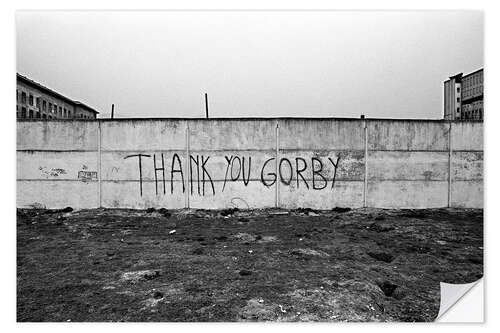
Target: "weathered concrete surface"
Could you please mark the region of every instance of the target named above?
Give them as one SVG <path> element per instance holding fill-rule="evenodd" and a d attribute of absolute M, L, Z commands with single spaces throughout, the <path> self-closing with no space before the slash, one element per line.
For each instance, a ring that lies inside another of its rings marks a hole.
<path fill-rule="evenodd" d="M 363 207 L 363 181 L 337 181 L 333 190 L 330 189 L 330 183 L 324 190 L 318 191 L 313 191 L 304 187 L 301 183 L 298 188 L 293 182 L 288 186 L 280 190 L 280 199 L 279 206 L 284 208 L 291 209 L 306 207 L 317 209 L 324 209 L 324 207 L 355 207 L 353 208 Z"/>
<path fill-rule="evenodd" d="M 364 150 L 364 131 L 363 122 L 359 120 L 329 119 L 314 120 L 306 119 L 285 119 L 279 121 L 279 135 L 280 149 L 325 150 Z"/>
<path fill-rule="evenodd" d="M 178 120 L 173 120 L 163 121 L 134 119 L 136 120 L 110 121 L 101 122 L 101 150 L 104 151 L 116 150 L 121 151 L 130 151 L 134 152 L 155 151 L 164 149 L 179 150 L 184 150 L 186 143 L 186 121 Z"/>
<path fill-rule="evenodd" d="M 390 181 L 382 181 L 368 182 L 367 207 L 391 208 L 397 207 L 400 208 L 438 208 L 447 206 L 448 182 L 440 181 L 415 181 L 402 180 Z"/>
<path fill-rule="evenodd" d="M 58 208 L 70 206 L 76 209 L 83 209 L 89 207 L 98 207 L 98 186 L 97 182 L 85 182 L 46 180 L 37 181 L 17 180 L 17 207 L 42 208 L 51 207 Z"/>
<path fill-rule="evenodd" d="M 396 208 L 483 207 L 483 179 L 482 122 L 452 123 L 440 121 L 332 119 L 222 119 L 206 120 L 180 119 L 146 119 L 142 120 L 58 121 L 18 121 L 17 150 L 18 207 L 62 208 L 68 205 L 81 208 L 107 207 L 112 208 L 139 208 L 156 207 L 179 208 L 264 208 L 276 206 L 290 208 L 308 207 L 327 209 L 338 206 Z"/>
<path fill-rule="evenodd" d="M 181 208 L 185 207 L 185 197 L 182 191 L 182 182 L 177 181 L 168 184 L 165 195 L 163 195 L 163 188 L 158 189 L 162 195 L 155 195 L 155 182 L 149 181 L 142 182 L 143 192 L 142 198 L 139 194 L 140 188 L 140 181 L 123 181 L 117 182 L 111 181 L 109 182 L 103 182 L 101 186 L 102 204 L 103 207 L 118 208 L 127 208 L 138 207 L 142 208 L 157 207 L 164 207 Z M 171 193 L 171 186 L 173 187 L 175 193 Z"/>
<path fill-rule="evenodd" d="M 448 135 L 449 123 L 445 122 L 431 121 L 399 120 L 371 120 L 367 122 L 368 126 L 368 150 L 391 150 L 414 151 L 418 150 L 427 151 L 446 151 L 448 148 Z"/>
<path fill-rule="evenodd" d="M 84 121 L 28 121 L 17 121 L 17 150 L 42 150 L 65 151 L 77 150 L 96 151 L 98 139 L 98 122 Z"/>
<path fill-rule="evenodd" d="M 456 207 L 482 208 L 483 197 L 482 170 L 482 123 L 474 122 L 449 122 L 403 120 L 387 121 L 368 121 L 368 172 L 367 205 L 371 207 L 396 208 L 434 208 L 447 206 Z M 448 187 L 451 186 L 450 198 L 448 198 Z M 462 183 L 455 186 L 455 180 Z M 466 192 L 454 193 L 465 189 Z M 451 166 L 450 163 L 450 147 L 451 149 Z M 451 185 L 449 180 L 451 170 Z"/>
<path fill-rule="evenodd" d="M 481 152 L 483 149 L 483 122 L 454 122 L 452 126 L 451 136 L 452 142 L 452 149 L 455 151 L 459 150 L 468 151 L 466 150 L 472 151 L 476 150 Z"/>
<path fill-rule="evenodd" d="M 451 137 L 452 159 L 452 171 L 451 194 L 450 203 L 452 207 L 474 207 L 483 208 L 484 187 L 483 176 L 483 122 L 457 122 L 452 125 Z"/>

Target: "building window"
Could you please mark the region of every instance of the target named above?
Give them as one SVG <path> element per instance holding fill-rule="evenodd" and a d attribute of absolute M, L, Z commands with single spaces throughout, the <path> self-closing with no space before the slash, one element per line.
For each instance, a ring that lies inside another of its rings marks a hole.
<path fill-rule="evenodd" d="M 30 93 L 29 98 L 29 105 L 33 106 L 34 102 L 33 94 L 32 96 Z"/>
<path fill-rule="evenodd" d="M 44 113 L 42 116 L 42 119 L 46 119 L 47 117 L 46 113 L 45 115 Z"/>
<path fill-rule="evenodd" d="M 40 106 L 40 97 L 37 97 L 36 100 L 36 106 L 39 110 Z"/>
<path fill-rule="evenodd" d="M 16 102 L 20 101 L 19 100 L 19 92 L 16 88 Z"/>
<path fill-rule="evenodd" d="M 458 114 L 460 112 L 460 108 L 459 108 L 456 109 Z"/>
<path fill-rule="evenodd" d="M 457 87 L 457 93 L 461 92 L 460 91 L 460 87 Z"/>
<path fill-rule="evenodd" d="M 40 112 L 36 112 L 36 118 L 39 119 L 41 118 Z"/>
<path fill-rule="evenodd" d="M 45 100 L 43 100 L 42 105 L 42 110 L 45 111 L 46 111 L 47 107 L 47 104 Z"/>
<path fill-rule="evenodd" d="M 460 97 L 456 97 L 458 98 L 456 99 L 458 104 L 460 101 Z"/>
<path fill-rule="evenodd" d="M 22 92 L 21 95 L 21 103 L 26 104 L 26 97 L 27 97 L 25 92 Z"/>
<path fill-rule="evenodd" d="M 62 108 L 63 107 L 59 106 L 59 117 L 62 117 Z"/>
<path fill-rule="evenodd" d="M 22 107 L 21 112 L 21 118 L 26 118 L 26 108 L 24 107 Z"/>
<path fill-rule="evenodd" d="M 49 113 L 52 112 L 52 103 L 47 104 L 50 105 L 48 107 Z"/>
<path fill-rule="evenodd" d="M 34 112 L 31 108 L 29 111 L 29 118 L 33 118 Z"/>

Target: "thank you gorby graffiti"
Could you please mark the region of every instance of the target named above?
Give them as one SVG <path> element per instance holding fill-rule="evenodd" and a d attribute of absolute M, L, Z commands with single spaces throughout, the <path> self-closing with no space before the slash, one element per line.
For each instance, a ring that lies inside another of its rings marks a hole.
<path fill-rule="evenodd" d="M 217 191 L 224 192 L 227 188 L 227 183 L 241 182 L 245 187 L 252 181 L 257 181 L 267 188 L 275 185 L 278 181 L 285 186 L 294 186 L 298 189 L 303 187 L 308 190 L 334 190 L 337 174 L 342 158 L 341 154 L 330 156 L 315 156 L 307 158 L 299 156 L 289 157 L 280 157 L 276 166 L 276 157 L 270 157 L 256 164 L 252 156 L 224 155 L 223 179 L 217 182 L 213 176 L 215 166 L 220 168 L 220 163 L 211 163 L 211 156 L 201 155 L 190 155 L 186 166 L 184 155 L 175 154 L 169 155 L 163 153 L 153 154 L 136 153 L 124 156 L 125 162 L 135 164 L 137 179 L 139 183 L 139 192 L 142 197 L 144 191 L 143 184 L 145 180 L 144 173 L 148 171 L 154 175 L 155 191 L 156 195 L 172 194 L 177 191 L 188 191 L 193 195 L 215 195 Z"/>

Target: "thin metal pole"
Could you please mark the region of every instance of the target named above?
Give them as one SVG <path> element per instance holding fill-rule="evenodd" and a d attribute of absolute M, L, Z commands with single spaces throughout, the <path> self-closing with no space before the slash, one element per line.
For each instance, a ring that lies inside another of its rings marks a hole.
<path fill-rule="evenodd" d="M 205 98 L 206 114 L 206 119 L 209 119 L 208 101 L 208 96 L 206 92 L 205 94 Z"/>
<path fill-rule="evenodd" d="M 111 117 L 112 120 L 114 117 L 114 104 L 112 104 Z"/>
<path fill-rule="evenodd" d="M 189 125 L 187 125 L 186 128 L 186 133 L 185 137 L 186 143 L 186 162 L 185 167 L 187 171 L 187 179 L 185 197 L 185 204 L 186 208 L 190 209 L 190 192 L 189 194 L 191 180 L 190 167 L 189 168 L 190 162 L 190 132 Z"/>
<path fill-rule="evenodd" d="M 101 123 L 99 119 L 98 122 L 98 134 L 97 139 L 98 161 L 98 207 L 101 208 L 102 206 L 102 191 L 101 187 L 102 177 L 101 148 Z"/>

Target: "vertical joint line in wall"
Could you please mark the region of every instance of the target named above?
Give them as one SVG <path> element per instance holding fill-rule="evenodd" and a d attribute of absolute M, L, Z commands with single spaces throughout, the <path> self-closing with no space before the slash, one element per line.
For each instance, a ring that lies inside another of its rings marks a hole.
<path fill-rule="evenodd" d="M 276 162 L 275 172 L 276 176 L 275 199 L 275 208 L 279 208 L 280 205 L 279 200 L 279 183 L 280 185 L 279 176 L 279 123 L 277 119 L 276 124 L 276 158 L 275 162 Z"/>
<path fill-rule="evenodd" d="M 190 208 L 190 200 L 189 185 L 191 181 L 190 177 L 191 177 L 189 165 L 190 163 L 190 134 L 189 125 L 186 125 L 186 139 L 185 137 L 186 143 L 186 163 L 185 168 L 187 176 L 186 179 L 187 179 L 187 183 L 185 187 L 186 190 L 185 195 L 185 204 L 186 208 Z"/>
<path fill-rule="evenodd" d="M 453 122 L 449 121 L 448 138 L 449 151 L 448 162 L 448 208 L 452 207 L 451 206 L 452 192 L 452 141 L 451 137 L 452 127 L 452 123 Z"/>
<path fill-rule="evenodd" d="M 101 208 L 102 206 L 102 196 L 101 181 L 102 177 L 101 172 L 102 174 L 101 159 L 101 122 L 102 121 L 98 120 L 98 127 L 97 146 L 98 156 L 97 160 L 98 164 L 98 207 Z"/>
<path fill-rule="evenodd" d="M 368 134 L 367 121 L 365 120 L 363 121 L 364 133 L 364 175 L 363 196 L 363 207 L 367 207 L 367 197 L 368 177 L 368 165 L 367 161 L 368 157 Z"/>

